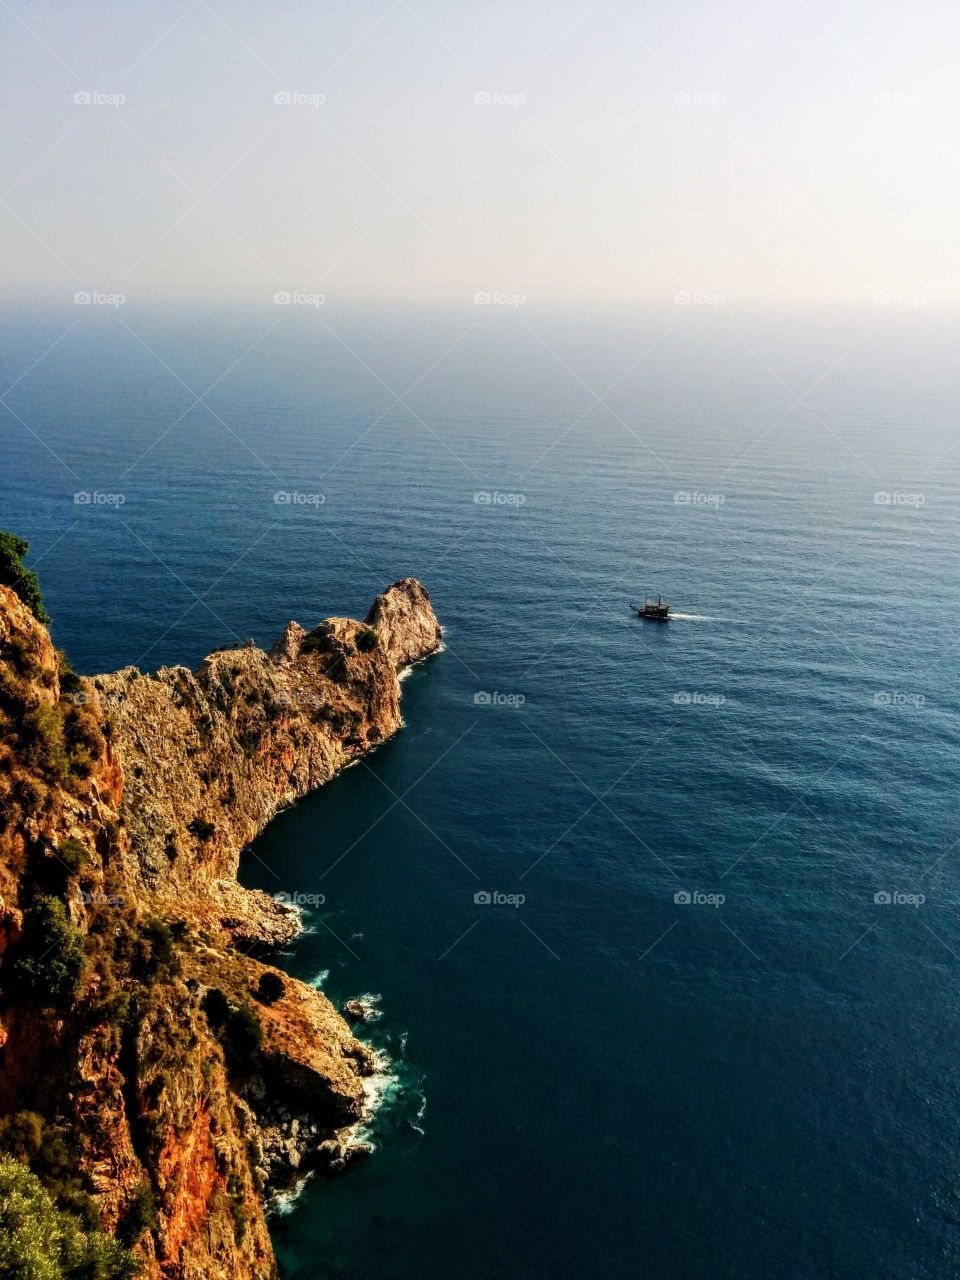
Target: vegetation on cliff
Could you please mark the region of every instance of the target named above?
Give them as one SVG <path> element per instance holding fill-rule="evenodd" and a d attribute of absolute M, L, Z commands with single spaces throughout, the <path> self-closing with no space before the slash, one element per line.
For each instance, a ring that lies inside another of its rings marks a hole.
<path fill-rule="evenodd" d="M 35 572 L 23 565 L 23 559 L 29 551 L 29 544 L 26 540 L 11 533 L 0 530 L 0 583 L 13 589 L 31 610 L 39 622 L 46 623 L 50 621 L 44 606 L 38 578 Z"/>
<path fill-rule="evenodd" d="M 39 1180 L 27 1167 L 11 1157 L 0 1157 L 0 1275 L 7 1280 L 127 1280 L 138 1273 L 139 1266 L 128 1252 L 103 1232 L 90 1229 L 73 1214 L 58 1208 Z"/>

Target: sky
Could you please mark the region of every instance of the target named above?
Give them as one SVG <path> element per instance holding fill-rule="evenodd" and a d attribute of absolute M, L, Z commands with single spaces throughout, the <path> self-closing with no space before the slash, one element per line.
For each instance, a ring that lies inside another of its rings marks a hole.
<path fill-rule="evenodd" d="M 5 121 L 0 148 L 0 289 L 19 301 L 91 291 L 204 300 L 297 291 L 348 300 L 457 301 L 482 293 L 574 302 L 659 302 L 681 297 L 837 302 L 960 300 L 960 117 L 955 110 L 960 14 L 955 5 L 765 0 L 743 3 L 534 0 L 278 0 L 270 4 L 238 0 L 0 1 L 0 85 Z"/>

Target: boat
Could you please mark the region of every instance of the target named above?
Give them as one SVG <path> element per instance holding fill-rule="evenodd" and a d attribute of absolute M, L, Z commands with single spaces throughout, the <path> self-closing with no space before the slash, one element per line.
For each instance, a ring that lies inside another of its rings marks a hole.
<path fill-rule="evenodd" d="M 642 606 L 631 606 L 640 618 L 658 621 L 668 621 L 670 616 L 670 605 L 662 600 L 661 596 L 646 595 Z"/>

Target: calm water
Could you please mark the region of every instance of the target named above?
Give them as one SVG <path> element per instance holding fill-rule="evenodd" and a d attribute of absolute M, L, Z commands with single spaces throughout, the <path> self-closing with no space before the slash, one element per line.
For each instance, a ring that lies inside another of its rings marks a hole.
<path fill-rule="evenodd" d="M 826 315 L 697 309 L 580 315 L 493 307 L 434 312 L 282 311 L 196 312 L 126 308 L 120 313 L 93 308 L 5 397 L 1 523 L 31 538 L 57 632 L 82 671 L 196 660 L 230 637 L 271 643 L 287 620 L 365 611 L 377 590 L 406 573 L 423 578 L 446 629 L 446 650 L 405 682 L 406 731 L 367 762 L 273 823 L 244 864 L 247 883 L 327 898 L 284 964 L 338 998 L 379 993 L 384 1016 L 369 1032 L 392 1056 L 396 1081 L 375 1126 L 378 1153 L 334 1184 L 313 1183 L 274 1233 L 287 1277 L 594 1280 L 619 1273 L 682 1280 L 954 1275 L 960 1267 L 960 967 L 957 673 L 960 319 L 892 307 Z M 78 316 L 73 308 L 5 319 L 3 385 L 17 379 Z M 664 592 L 687 617 L 661 628 L 632 619 L 626 607 L 646 589 Z M 473 901 L 491 892 L 526 896 L 521 906 Z M 274 503 L 274 492 L 325 495 L 321 502 Z M 73 491 L 124 496 L 75 505 Z"/>

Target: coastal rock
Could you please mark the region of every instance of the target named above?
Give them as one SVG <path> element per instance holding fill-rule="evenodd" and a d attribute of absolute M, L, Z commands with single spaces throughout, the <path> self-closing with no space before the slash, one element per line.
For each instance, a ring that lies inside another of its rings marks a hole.
<path fill-rule="evenodd" d="M 365 995 L 348 1000 L 344 1003 L 343 1012 L 352 1022 L 365 1023 L 379 1020 L 382 1015 L 379 1005 L 380 996 Z"/>
<path fill-rule="evenodd" d="M 358 1134 L 368 1113 L 377 1059 L 322 993 L 290 977 L 260 986 L 270 967 L 248 953 L 286 944 L 301 929 L 300 896 L 309 902 L 314 885 L 279 886 L 276 898 L 236 884 L 240 853 L 278 811 L 327 781 L 401 728 L 399 672 L 439 648 L 440 629 L 423 586 L 405 578 L 378 597 L 365 622 L 333 617 L 310 630 L 291 622 L 270 654 L 251 644 L 213 652 L 194 670 L 170 666 L 148 676 L 133 668 L 93 678 L 78 678 L 58 657 L 47 630 L 12 590 L 0 585 L 0 967 L 15 953 L 36 907 L 35 884 L 50 884 L 64 914 L 63 929 L 83 959 L 70 989 L 53 1010 L 47 990 L 37 1000 L 22 991 L 5 999 L 0 1034 L 0 1114 L 36 1109 L 77 1138 L 77 1174 L 92 1191 L 103 1228 L 132 1238 L 144 1280 L 266 1280 L 276 1272 L 262 1207 L 265 1182 L 288 1183 L 316 1166 L 337 1170 L 370 1147 Z"/>
<path fill-rule="evenodd" d="M 345 618 L 330 618 L 308 632 L 291 622 L 271 656 L 253 646 L 212 652 L 193 673 L 184 667 L 163 668 L 150 677 L 132 668 L 93 679 L 93 697 L 109 728 L 111 747 L 124 778 L 120 815 L 129 837 L 128 869 L 139 890 L 171 905 L 203 886 L 209 905 L 224 898 L 223 881 L 234 882 L 241 851 L 280 810 L 313 790 L 401 727 L 399 670 L 437 650 L 441 633 L 425 589 L 414 579 L 404 579 L 378 597 L 364 624 Z M 259 914 L 265 943 L 274 942 L 280 916 L 261 899 L 242 908 L 239 893 L 231 889 L 222 930 L 253 941 Z M 311 886 L 277 886 L 288 892 L 309 892 Z M 216 928 L 212 910 L 207 912 L 209 927 Z"/>
<path fill-rule="evenodd" d="M 366 625 L 377 632 L 385 649 L 398 670 L 421 660 L 439 649 L 442 641 L 440 625 L 435 615 L 426 589 L 415 578 L 406 578 L 394 584 L 377 597 L 365 620 Z"/>
<path fill-rule="evenodd" d="M 295 661 L 299 654 L 302 641 L 306 633 L 303 627 L 295 621 L 289 621 L 281 637 L 277 642 L 271 652 L 271 656 L 276 663 L 283 663 Z"/>

